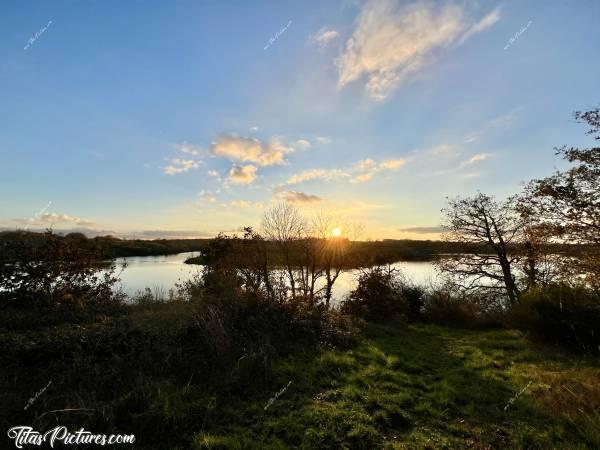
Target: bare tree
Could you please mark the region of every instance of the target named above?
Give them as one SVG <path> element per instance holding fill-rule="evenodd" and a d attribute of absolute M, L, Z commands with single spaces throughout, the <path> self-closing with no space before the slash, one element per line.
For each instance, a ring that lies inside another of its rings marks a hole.
<path fill-rule="evenodd" d="M 282 258 L 282 263 L 287 275 L 291 290 L 292 298 L 295 299 L 297 291 L 297 259 L 296 250 L 301 239 L 305 237 L 307 226 L 305 220 L 300 213 L 297 207 L 289 203 L 280 203 L 267 210 L 263 217 L 262 226 L 266 239 L 273 242 L 276 246 Z"/>
<path fill-rule="evenodd" d="M 329 306 L 331 301 L 333 291 L 333 287 L 340 274 L 352 266 L 350 259 L 353 246 L 360 236 L 363 229 L 362 225 L 352 223 L 345 221 L 338 217 L 321 212 L 313 218 L 312 227 L 312 233 L 318 240 L 320 244 L 319 250 L 321 269 L 325 277 L 324 294 L 325 305 Z"/>
<path fill-rule="evenodd" d="M 345 222 L 333 216 L 322 213 L 318 214 L 310 221 L 306 220 L 294 205 L 283 203 L 275 206 L 266 212 L 263 221 L 263 229 L 266 238 L 274 243 L 280 255 L 283 268 L 287 276 L 293 300 L 300 294 L 312 306 L 323 300 L 328 307 L 332 297 L 333 286 L 342 271 L 350 266 L 349 251 L 361 232 L 361 227 Z"/>
<path fill-rule="evenodd" d="M 511 253 L 511 248 L 516 248 L 520 241 L 523 226 L 521 218 L 514 208 L 511 200 L 500 202 L 485 194 L 479 193 L 473 197 L 449 199 L 447 207 L 443 211 L 445 218 L 444 227 L 446 231 L 444 238 L 448 241 L 461 243 L 464 248 L 464 253 L 440 260 L 438 264 L 442 271 L 448 274 L 455 283 L 463 289 L 481 291 L 504 292 L 508 298 L 511 306 L 518 301 L 520 293 L 515 274 L 515 265 L 520 260 L 516 252 Z"/>

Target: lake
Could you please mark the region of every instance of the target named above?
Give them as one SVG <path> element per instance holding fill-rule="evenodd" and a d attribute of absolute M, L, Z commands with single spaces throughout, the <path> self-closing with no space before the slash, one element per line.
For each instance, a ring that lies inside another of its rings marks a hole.
<path fill-rule="evenodd" d="M 185 264 L 184 261 L 190 257 L 197 256 L 198 252 L 187 252 L 174 255 L 133 257 L 122 258 L 117 261 L 117 273 L 122 267 L 124 261 L 128 264 L 120 275 L 121 281 L 121 286 L 126 294 L 131 295 L 148 287 L 154 292 L 168 293 L 168 290 L 174 287 L 176 282 L 187 280 L 194 274 L 200 272 L 202 266 Z M 403 273 L 406 278 L 414 283 L 422 285 L 429 285 L 437 280 L 438 276 L 432 262 L 399 262 L 392 265 Z M 355 286 L 359 271 L 354 270 L 341 274 L 334 285 L 333 294 L 334 303 L 344 298 Z"/>

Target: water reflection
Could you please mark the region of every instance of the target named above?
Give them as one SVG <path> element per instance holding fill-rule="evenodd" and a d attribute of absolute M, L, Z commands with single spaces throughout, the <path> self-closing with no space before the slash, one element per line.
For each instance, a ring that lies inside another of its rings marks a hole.
<path fill-rule="evenodd" d="M 166 293 L 175 286 L 175 282 L 187 280 L 194 274 L 200 272 L 200 266 L 188 265 L 183 262 L 188 258 L 199 254 L 195 252 L 188 252 L 174 255 L 158 256 L 130 257 L 117 260 L 117 271 L 121 270 L 124 261 L 128 264 L 121 274 L 121 287 L 126 294 L 132 295 L 149 287 L 152 291 Z M 401 271 L 407 279 L 417 284 L 428 285 L 435 282 L 437 277 L 433 264 L 429 262 L 400 262 L 391 265 Z M 334 302 L 343 298 L 354 288 L 359 274 L 358 270 L 341 273 L 334 286 L 333 297 Z"/>
<path fill-rule="evenodd" d="M 133 295 L 140 291 L 149 288 L 154 291 L 168 292 L 168 290 L 174 288 L 176 282 L 187 280 L 195 273 L 201 271 L 199 266 L 185 264 L 184 261 L 193 256 L 197 256 L 198 252 L 187 252 L 174 255 L 133 257 L 122 258 L 117 261 L 117 272 L 122 271 L 120 275 L 121 281 L 120 286 L 126 294 Z M 127 265 L 126 269 L 122 269 L 124 261 Z"/>
<path fill-rule="evenodd" d="M 400 262 L 390 265 L 399 271 L 407 281 L 418 285 L 429 286 L 436 282 L 437 276 L 435 269 L 432 262 Z M 333 297 L 334 303 L 343 299 L 356 285 L 360 273 L 359 269 L 351 271 L 342 273 L 336 281 L 333 290 Z"/>

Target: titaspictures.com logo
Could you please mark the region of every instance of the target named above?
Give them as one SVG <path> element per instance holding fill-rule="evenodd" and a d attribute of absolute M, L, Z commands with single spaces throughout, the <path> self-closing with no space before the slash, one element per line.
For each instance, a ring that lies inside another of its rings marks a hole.
<path fill-rule="evenodd" d="M 66 426 L 58 426 L 43 433 L 35 430 L 29 426 L 16 426 L 8 429 L 8 437 L 14 440 L 15 447 L 20 449 L 27 445 L 41 446 L 47 444 L 53 449 L 58 442 L 64 445 L 98 445 L 103 446 L 121 444 L 133 444 L 135 441 L 135 435 L 130 435 L 112 434 L 108 435 L 102 434 L 95 434 L 82 428 L 78 431 L 73 432 L 69 432 Z"/>

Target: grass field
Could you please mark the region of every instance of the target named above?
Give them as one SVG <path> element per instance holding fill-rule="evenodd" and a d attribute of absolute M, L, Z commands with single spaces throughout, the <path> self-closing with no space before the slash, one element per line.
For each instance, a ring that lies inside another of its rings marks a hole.
<path fill-rule="evenodd" d="M 498 330 L 487 331 L 444 328 L 430 325 L 370 326 L 365 341 L 350 351 L 323 350 L 317 355 L 294 356 L 279 362 L 275 368 L 276 377 L 270 389 L 275 392 L 292 381 L 288 389 L 264 412 L 267 396 L 221 404 L 220 420 L 213 423 L 211 432 L 197 433 L 195 440 L 197 448 L 284 448 L 288 446 L 307 448 L 600 448 L 600 366 L 596 360 L 570 358 L 559 351 L 532 345 L 517 332 Z"/>
<path fill-rule="evenodd" d="M 469 330 L 426 324 L 369 325 L 356 345 L 344 349 L 323 345 L 313 347 L 301 345 L 269 361 L 269 371 L 245 370 L 243 358 L 232 372 L 216 381 L 202 376 L 202 355 L 190 342 L 189 306 L 172 304 L 162 307 L 138 309 L 120 316 L 96 316 L 89 324 L 82 319 L 78 325 L 53 325 L 44 318 L 43 328 L 14 329 L 0 334 L 5 352 L 11 355 L 1 371 L 4 427 L 26 424 L 45 430 L 57 424 L 100 431 L 135 433 L 138 448 L 332 448 L 600 448 L 600 362 L 589 357 L 567 355 L 561 349 L 535 345 L 515 330 Z M 24 412 L 23 405 L 51 379 L 52 385 Z M 65 408 L 83 409 L 75 412 L 44 413 Z"/>

